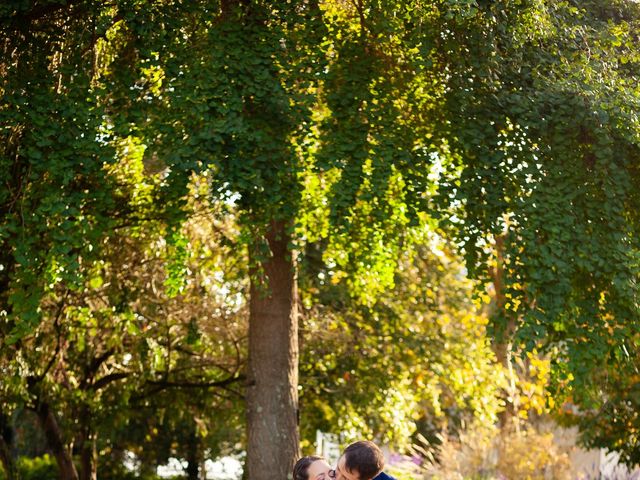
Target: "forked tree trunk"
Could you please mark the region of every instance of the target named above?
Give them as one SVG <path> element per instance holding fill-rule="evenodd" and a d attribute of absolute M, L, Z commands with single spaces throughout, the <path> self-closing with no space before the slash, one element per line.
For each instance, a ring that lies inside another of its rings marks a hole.
<path fill-rule="evenodd" d="M 297 416 L 298 402 L 297 388 L 298 380 L 298 334 L 297 291 L 294 258 L 288 248 L 289 239 L 283 222 L 274 222 L 266 237 L 271 251 L 271 258 L 260 260 L 267 285 L 261 285 L 254 270 L 251 276 L 247 405 L 248 444 L 246 466 L 248 480 L 263 480 L 286 479 L 291 472 L 299 450 L 299 440 Z M 257 259 L 254 251 L 252 261 Z"/>
<path fill-rule="evenodd" d="M 48 404 L 45 402 L 39 404 L 36 412 L 44 432 L 48 447 L 53 454 L 58 466 L 61 480 L 79 480 L 78 474 L 74 464 L 70 453 L 67 449 L 63 440 L 63 436 L 57 421 Z"/>

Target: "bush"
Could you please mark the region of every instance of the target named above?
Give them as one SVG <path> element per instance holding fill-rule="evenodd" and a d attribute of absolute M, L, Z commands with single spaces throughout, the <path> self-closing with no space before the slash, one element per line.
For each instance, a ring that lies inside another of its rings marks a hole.
<path fill-rule="evenodd" d="M 423 469 L 424 479 L 443 480 L 569 480 L 574 478 L 571 464 L 568 454 L 555 444 L 552 433 L 539 432 L 528 426 L 517 430 L 513 428 L 500 429 L 485 427 L 474 427 L 460 433 L 458 438 L 443 438 L 433 461 L 427 461 Z"/>
<path fill-rule="evenodd" d="M 21 476 L 21 480 L 52 480 L 59 477 L 59 471 L 55 459 L 46 454 L 41 457 L 36 457 L 32 458 L 26 457 L 21 457 L 17 463 Z"/>
<path fill-rule="evenodd" d="M 17 467 L 20 473 L 21 480 L 56 480 L 59 476 L 57 465 L 54 459 L 50 456 L 46 454 L 41 457 L 35 457 L 31 458 L 27 457 L 20 457 L 17 461 Z M 5 480 L 6 476 L 2 468 L 0 468 L 0 480 Z"/>
<path fill-rule="evenodd" d="M 20 457 L 17 461 L 17 466 L 21 476 L 21 480 L 55 480 L 59 478 L 59 471 L 55 459 L 46 453 L 41 457 Z M 98 471 L 99 478 L 110 478 L 120 480 L 181 480 L 185 477 L 176 477 L 169 479 L 162 479 L 155 475 L 138 476 L 133 472 L 128 471 L 123 468 L 116 472 Z M 6 475 L 0 464 L 0 480 L 6 480 Z"/>

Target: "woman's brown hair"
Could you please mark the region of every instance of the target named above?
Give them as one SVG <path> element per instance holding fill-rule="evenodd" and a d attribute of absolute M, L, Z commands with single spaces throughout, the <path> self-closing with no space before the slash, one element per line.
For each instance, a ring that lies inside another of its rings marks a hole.
<path fill-rule="evenodd" d="M 295 465 L 293 469 L 293 480 L 309 480 L 308 475 L 308 470 L 310 465 L 314 462 L 318 460 L 324 460 L 324 458 L 319 456 L 305 456 L 298 460 Z"/>

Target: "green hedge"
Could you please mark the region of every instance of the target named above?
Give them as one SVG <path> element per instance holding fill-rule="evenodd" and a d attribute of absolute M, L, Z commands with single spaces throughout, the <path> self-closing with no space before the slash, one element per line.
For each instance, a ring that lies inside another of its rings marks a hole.
<path fill-rule="evenodd" d="M 58 469 L 55 460 L 48 455 L 43 455 L 45 456 L 32 458 L 26 457 L 22 457 L 17 460 L 17 466 L 20 473 L 21 480 L 54 480 L 58 478 Z M 0 480 L 5 480 L 5 472 L 0 467 Z"/>
<path fill-rule="evenodd" d="M 46 454 L 44 456 L 31 458 L 27 457 L 21 457 L 17 460 L 17 464 L 20 475 L 20 480 L 55 480 L 59 478 L 59 473 L 57 465 L 54 458 Z M 140 477 L 133 472 L 127 471 L 124 468 L 117 472 L 102 472 L 98 471 L 98 477 L 113 480 L 175 480 L 184 479 L 184 477 L 174 477 L 170 479 L 163 479 L 154 475 L 147 475 Z M 6 480 L 5 473 L 0 463 L 0 480 Z"/>

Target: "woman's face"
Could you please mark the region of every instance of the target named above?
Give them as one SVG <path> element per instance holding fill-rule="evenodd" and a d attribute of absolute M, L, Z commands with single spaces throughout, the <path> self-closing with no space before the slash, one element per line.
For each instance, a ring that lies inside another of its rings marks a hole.
<path fill-rule="evenodd" d="M 331 471 L 331 466 L 324 460 L 317 460 L 309 465 L 308 472 L 308 480 L 330 480 L 329 472 Z"/>

